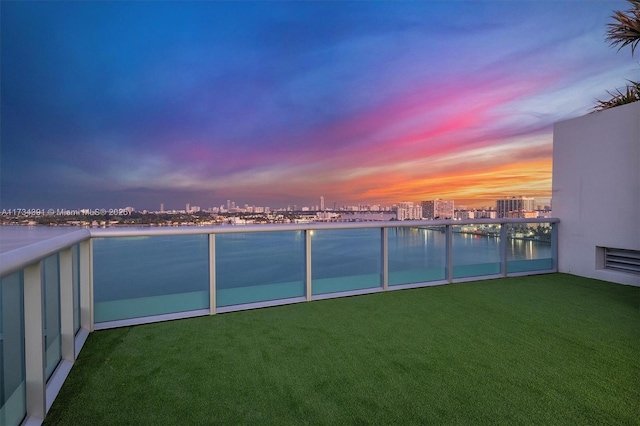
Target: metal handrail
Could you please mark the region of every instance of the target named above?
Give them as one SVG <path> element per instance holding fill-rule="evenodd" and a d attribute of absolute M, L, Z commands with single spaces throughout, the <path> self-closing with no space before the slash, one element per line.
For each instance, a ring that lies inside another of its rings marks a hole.
<path fill-rule="evenodd" d="M 59 252 L 92 237 L 88 229 L 81 229 L 70 233 L 57 236 L 32 244 L 9 251 L 0 254 L 0 278 L 7 276 L 41 260 L 51 255 Z"/>

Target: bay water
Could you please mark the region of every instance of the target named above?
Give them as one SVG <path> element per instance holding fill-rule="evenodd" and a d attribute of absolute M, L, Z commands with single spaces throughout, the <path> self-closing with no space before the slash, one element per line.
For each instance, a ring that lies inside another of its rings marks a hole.
<path fill-rule="evenodd" d="M 114 238 L 99 238 L 94 240 L 94 295 L 96 302 L 184 292 L 208 291 L 209 281 L 208 235 L 186 235 Z M 216 285 L 219 290 L 249 288 L 273 284 L 287 284 L 296 286 L 293 296 L 304 295 L 305 267 L 304 231 L 218 234 L 215 241 L 216 268 L 215 273 Z M 312 281 L 315 287 L 325 280 L 353 281 L 363 277 L 370 277 L 374 286 L 378 285 L 382 259 L 381 229 L 312 230 Z M 432 271 L 431 279 L 443 279 L 446 266 L 446 234 L 438 230 L 399 227 L 389 229 L 388 245 L 391 285 L 411 282 L 411 272 Z M 489 265 L 499 273 L 501 259 L 498 237 L 453 233 L 453 265 L 462 269 L 466 266 Z M 551 246 L 549 242 L 509 239 L 506 249 L 508 262 L 551 260 Z"/>

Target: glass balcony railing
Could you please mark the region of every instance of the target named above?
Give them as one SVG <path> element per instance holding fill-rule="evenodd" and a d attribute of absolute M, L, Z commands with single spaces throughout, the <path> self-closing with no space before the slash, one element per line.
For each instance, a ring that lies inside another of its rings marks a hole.
<path fill-rule="evenodd" d="M 378 288 L 381 286 L 381 233 L 379 229 L 336 229 L 332 230 L 314 230 L 310 232 L 311 246 L 311 268 L 312 296 L 328 294 Z"/>
<path fill-rule="evenodd" d="M 1 311 L 0 320 L 0 351 L 2 362 L 0 366 L 0 425 L 12 425 L 19 424 L 26 415 L 26 391 L 24 329 L 23 288 L 22 270 L 2 278 L 0 282 L 0 307 Z"/>
<path fill-rule="evenodd" d="M 292 225 L 226 226 L 207 228 L 136 229 L 126 228 L 82 230 L 0 254 L 0 425 L 18 425 L 27 418 L 36 421 L 44 418 L 90 331 L 99 329 L 333 297 L 513 275 L 557 272 L 557 219 L 504 219 L 500 220 L 341 223 Z"/>
<path fill-rule="evenodd" d="M 93 241 L 93 276 L 94 322 L 99 323 L 110 321 L 205 309 L 209 308 L 209 270 L 208 265 L 209 251 L 207 234 L 201 235 L 171 236 L 151 236 L 108 238 L 98 238 Z"/>
<path fill-rule="evenodd" d="M 443 282 L 447 276 L 447 226 L 430 226 L 428 227 L 400 227 L 388 228 L 389 285 L 394 286 L 425 282 Z"/>
<path fill-rule="evenodd" d="M 241 232 L 218 235 L 215 239 L 215 253 L 216 307 L 221 308 L 254 303 L 301 298 L 305 297 L 305 278 L 304 265 L 305 260 L 304 231 L 293 231 L 258 233 L 249 233 Z"/>
<path fill-rule="evenodd" d="M 42 275 L 44 306 L 44 319 L 45 357 L 45 371 L 47 380 L 50 378 L 61 359 L 61 350 L 60 283 L 59 258 L 58 253 L 45 258 L 42 262 Z"/>
<path fill-rule="evenodd" d="M 453 255 L 453 278 L 466 278 L 473 277 L 499 275 L 501 272 L 503 261 L 503 257 L 501 253 L 504 247 L 500 238 L 502 224 L 496 224 L 485 225 L 473 224 L 462 226 L 454 226 L 452 230 L 454 234 L 452 245 L 453 252 L 466 253 L 462 256 L 457 256 Z"/>
<path fill-rule="evenodd" d="M 551 224 L 547 223 L 521 223 L 506 225 L 508 238 L 505 248 L 508 254 L 507 259 L 507 273 L 528 272 L 553 269 L 553 260 L 556 256 L 554 252 L 555 247 L 552 243 L 553 234 Z"/>

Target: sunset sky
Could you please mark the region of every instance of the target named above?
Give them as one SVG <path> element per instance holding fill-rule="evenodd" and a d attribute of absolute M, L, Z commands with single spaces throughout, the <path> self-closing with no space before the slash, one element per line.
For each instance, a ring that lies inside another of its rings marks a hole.
<path fill-rule="evenodd" d="M 1 1 L 1 177 L 0 208 L 112 208 L 132 206 L 138 209 L 184 208 L 185 202 L 207 208 L 231 201 L 265 206 L 314 205 L 324 195 L 327 206 L 362 203 L 383 204 L 444 198 L 471 206 L 492 205 L 497 197 L 524 195 L 547 200 L 551 195 L 552 123 L 588 113 L 596 102 L 631 79 L 640 80 L 640 65 L 628 49 L 609 48 L 603 36 L 613 10 L 628 10 L 627 2 L 614 0 L 515 1 L 402 1 L 126 2 L 31 2 Z"/>

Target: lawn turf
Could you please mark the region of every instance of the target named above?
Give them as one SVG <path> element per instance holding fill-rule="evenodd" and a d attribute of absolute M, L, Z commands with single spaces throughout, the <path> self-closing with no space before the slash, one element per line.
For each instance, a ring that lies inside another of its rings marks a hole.
<path fill-rule="evenodd" d="M 563 274 L 551 274 L 464 283 L 327 300 L 95 332 L 91 334 L 44 423 L 69 425 L 288 424 L 465 424 L 639 424 L 640 414 L 640 289 Z"/>

